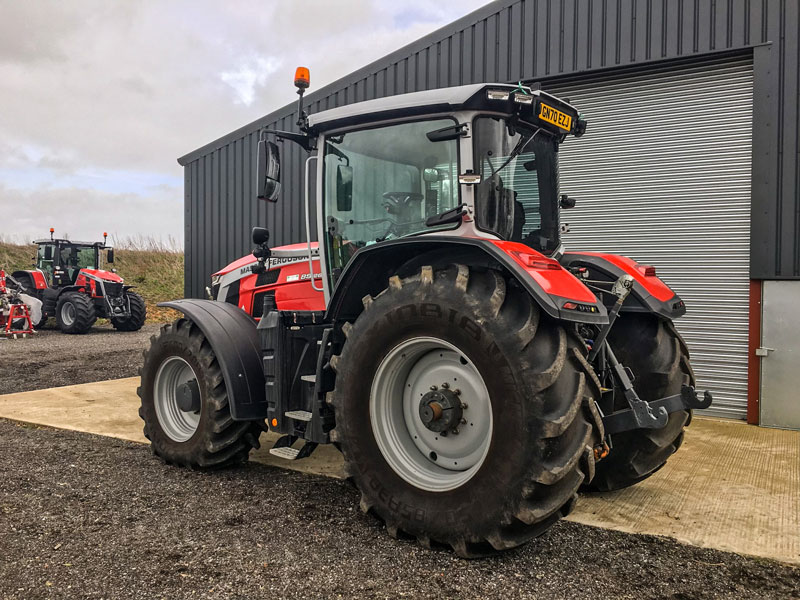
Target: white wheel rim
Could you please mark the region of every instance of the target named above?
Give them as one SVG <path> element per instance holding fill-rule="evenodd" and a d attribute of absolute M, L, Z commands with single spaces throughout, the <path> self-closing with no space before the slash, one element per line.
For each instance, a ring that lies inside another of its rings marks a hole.
<path fill-rule="evenodd" d="M 444 492 L 460 487 L 475 475 L 483 463 L 490 447 L 493 430 L 493 421 L 490 398 L 483 379 L 477 369 L 464 353 L 451 343 L 432 337 L 417 337 L 402 342 L 388 353 L 379 366 L 373 380 L 370 397 L 370 421 L 377 444 L 385 460 L 400 477 L 416 487 L 427 491 Z M 433 387 L 442 388 L 443 383 L 453 390 L 460 390 L 459 399 L 468 406 L 462 412 L 463 421 L 456 426 L 459 434 L 454 434 L 452 429 L 445 435 L 430 430 L 423 422 L 419 414 L 420 401 Z"/>
<path fill-rule="evenodd" d="M 71 326 L 75 322 L 76 318 L 76 310 L 74 304 L 71 302 L 66 302 L 62 305 L 61 314 L 62 322 L 67 326 Z"/>
<path fill-rule="evenodd" d="M 182 411 L 178 404 L 178 388 L 193 379 L 197 381 L 197 377 L 192 368 L 183 358 L 176 356 L 171 356 L 161 364 L 156 374 L 153 389 L 155 407 L 158 420 L 164 433 L 171 439 L 177 442 L 185 442 L 193 436 L 199 426 L 200 418 L 200 411 L 194 412 Z"/>

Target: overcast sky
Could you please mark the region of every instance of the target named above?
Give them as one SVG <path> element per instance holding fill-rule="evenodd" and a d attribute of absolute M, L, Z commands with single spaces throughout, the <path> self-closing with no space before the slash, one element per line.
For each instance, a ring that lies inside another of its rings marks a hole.
<path fill-rule="evenodd" d="M 176 158 L 296 99 L 292 82 L 295 66 L 310 67 L 313 91 L 480 7 L 486 0 L 277 0 L 215 2 L 191 0 L 129 2 L 89 1 L 0 0 L 0 238 L 20 240 L 43 236 L 51 226 L 75 239 L 99 239 L 104 230 L 119 238 L 134 236 L 172 237 L 182 244 L 182 172 Z"/>

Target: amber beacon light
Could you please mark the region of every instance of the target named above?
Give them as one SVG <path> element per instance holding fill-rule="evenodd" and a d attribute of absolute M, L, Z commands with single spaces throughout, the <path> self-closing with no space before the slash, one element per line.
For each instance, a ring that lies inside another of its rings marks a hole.
<path fill-rule="evenodd" d="M 299 88 L 304 89 L 308 88 L 310 84 L 310 76 L 309 69 L 304 67 L 298 67 L 296 70 L 294 82 L 295 86 Z"/>

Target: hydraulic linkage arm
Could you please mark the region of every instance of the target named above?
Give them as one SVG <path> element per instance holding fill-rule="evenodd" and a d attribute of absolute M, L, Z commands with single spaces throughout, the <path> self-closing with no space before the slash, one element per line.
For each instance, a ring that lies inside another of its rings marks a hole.
<path fill-rule="evenodd" d="M 625 300 L 632 290 L 634 279 L 629 275 L 624 273 L 614 284 L 611 293 L 618 298 L 609 313 L 609 323 L 603 326 L 588 357 L 591 364 L 600 357 L 600 370 L 604 371 L 609 366 L 616 382 L 622 390 L 630 408 L 617 411 L 602 416 L 606 435 L 637 429 L 659 429 L 666 426 L 671 413 L 684 410 L 708 408 L 713 400 L 710 391 L 704 391 L 702 401 L 693 386 L 683 385 L 680 393 L 648 402 L 639 397 L 633 386 L 632 374 L 616 357 L 607 339 L 609 333 Z"/>

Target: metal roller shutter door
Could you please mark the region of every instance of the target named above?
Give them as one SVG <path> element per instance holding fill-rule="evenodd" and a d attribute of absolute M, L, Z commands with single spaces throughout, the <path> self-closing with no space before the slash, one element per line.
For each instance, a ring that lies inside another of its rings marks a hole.
<path fill-rule="evenodd" d="M 752 64 L 749 58 L 658 73 L 640 74 L 591 82 L 545 86 L 547 90 L 570 99 L 590 121 L 585 137 L 566 141 L 561 152 L 561 191 L 579 200 L 576 209 L 562 213 L 562 223 L 569 223 L 570 231 L 563 238 L 569 250 L 605 251 L 629 256 L 642 263 L 656 265 L 658 275 L 687 302 L 687 314 L 675 323 L 688 343 L 699 386 L 712 390 L 716 403 L 704 414 L 742 419 L 746 417 L 751 176 Z"/>

